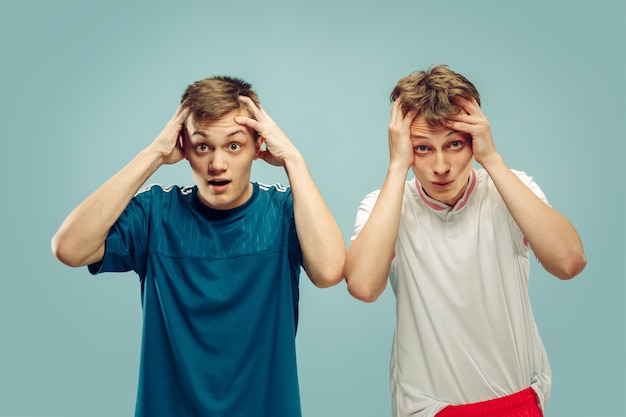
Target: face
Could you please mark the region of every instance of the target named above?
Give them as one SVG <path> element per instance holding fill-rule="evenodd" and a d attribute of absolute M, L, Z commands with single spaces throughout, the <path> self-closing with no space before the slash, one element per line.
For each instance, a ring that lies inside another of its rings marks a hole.
<path fill-rule="evenodd" d="M 191 115 L 186 121 L 186 133 L 183 143 L 185 155 L 190 164 L 198 189 L 199 201 L 212 208 L 222 210 L 232 209 L 245 203 L 250 197 L 253 189 L 250 180 L 252 163 L 256 158 L 260 143 L 255 143 L 252 131 L 247 128 L 236 123 L 233 117 L 241 115 L 248 116 L 245 112 L 236 110 L 217 120 L 203 123 L 196 123 Z"/>
<path fill-rule="evenodd" d="M 443 127 L 431 127 L 420 114 L 414 120 L 410 128 L 411 139 L 414 152 L 414 161 L 412 167 L 414 173 L 427 195 L 436 200 L 452 206 L 460 199 L 465 191 L 472 168 L 473 155 L 470 135 Z"/>

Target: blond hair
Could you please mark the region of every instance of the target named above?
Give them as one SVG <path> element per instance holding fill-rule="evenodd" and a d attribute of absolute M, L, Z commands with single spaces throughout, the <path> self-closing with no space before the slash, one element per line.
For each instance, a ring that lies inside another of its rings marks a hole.
<path fill-rule="evenodd" d="M 450 116 L 458 113 L 462 110 L 451 98 L 459 96 L 469 99 L 474 97 L 480 106 L 480 97 L 476 88 L 467 78 L 451 70 L 445 65 L 435 65 L 425 71 L 416 71 L 401 79 L 394 88 L 390 96 L 391 102 L 399 100 L 404 114 L 415 109 L 431 126 L 441 126 L 442 122 Z"/>
<path fill-rule="evenodd" d="M 235 110 L 246 110 L 251 118 L 253 117 L 248 108 L 239 100 L 239 96 L 245 96 L 250 97 L 257 106 L 260 106 L 260 102 L 256 93 L 252 88 L 250 84 L 238 78 L 226 76 L 216 76 L 196 81 L 188 86 L 182 96 L 181 100 L 181 104 L 188 109 L 196 122 L 203 122 L 216 120 Z"/>

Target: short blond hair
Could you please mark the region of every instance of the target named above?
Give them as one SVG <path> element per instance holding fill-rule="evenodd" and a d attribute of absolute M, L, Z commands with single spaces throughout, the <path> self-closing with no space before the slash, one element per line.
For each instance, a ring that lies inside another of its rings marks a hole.
<path fill-rule="evenodd" d="M 256 93 L 252 88 L 250 84 L 238 78 L 226 76 L 215 76 L 194 82 L 187 87 L 181 98 L 181 104 L 190 110 L 190 113 L 195 121 L 200 122 L 213 121 L 218 119 L 235 110 L 244 110 L 248 111 L 249 116 L 253 117 L 248 108 L 239 100 L 239 96 L 245 96 L 250 97 L 257 106 L 260 106 L 260 102 Z"/>

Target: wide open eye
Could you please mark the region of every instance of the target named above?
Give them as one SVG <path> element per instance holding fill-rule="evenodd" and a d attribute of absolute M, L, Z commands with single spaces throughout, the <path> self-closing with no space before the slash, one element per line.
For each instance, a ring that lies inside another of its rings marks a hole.
<path fill-rule="evenodd" d="M 195 149 L 200 152 L 205 152 L 209 150 L 209 148 L 207 144 L 201 143 L 196 145 L 195 144 Z"/>
<path fill-rule="evenodd" d="M 414 152 L 417 153 L 425 153 L 428 151 L 428 147 L 424 145 L 419 145 L 414 147 Z"/>
<path fill-rule="evenodd" d="M 229 150 L 234 151 L 236 151 L 242 148 L 241 144 L 234 142 L 229 144 Z"/>

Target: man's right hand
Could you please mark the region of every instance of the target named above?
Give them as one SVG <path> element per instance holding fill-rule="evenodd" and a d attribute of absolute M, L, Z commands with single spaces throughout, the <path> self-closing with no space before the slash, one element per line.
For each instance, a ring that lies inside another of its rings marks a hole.
<path fill-rule="evenodd" d="M 163 164 L 174 164 L 186 158 L 183 150 L 182 135 L 183 124 L 189 115 L 189 109 L 180 105 L 175 113 L 149 147 L 160 155 Z"/>
<path fill-rule="evenodd" d="M 414 159 L 414 154 L 410 134 L 410 127 L 417 114 L 417 111 L 411 111 L 404 115 L 402 110 L 402 106 L 398 99 L 393 102 L 388 130 L 388 135 L 390 155 L 390 165 L 396 164 L 406 171 L 413 165 Z"/>

